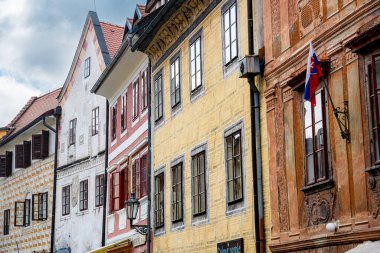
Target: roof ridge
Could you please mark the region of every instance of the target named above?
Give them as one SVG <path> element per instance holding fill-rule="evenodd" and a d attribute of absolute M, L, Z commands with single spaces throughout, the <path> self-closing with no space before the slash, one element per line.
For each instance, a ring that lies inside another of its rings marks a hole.
<path fill-rule="evenodd" d="M 38 97 L 36 96 L 32 96 L 34 97 L 31 97 L 28 101 L 18 113 L 7 126 L 8 127 L 12 127 L 12 125 L 14 125 L 21 117 L 27 110 L 37 99 Z"/>
<path fill-rule="evenodd" d="M 41 95 L 36 98 L 39 99 L 47 96 L 52 94 L 53 93 L 54 93 L 62 89 L 62 87 L 59 87 L 51 91 L 48 91 L 48 92 Z"/>
<path fill-rule="evenodd" d="M 124 28 L 124 26 L 119 25 L 115 24 L 105 21 L 99 21 L 99 23 L 102 23 L 117 27 L 125 29 Z"/>

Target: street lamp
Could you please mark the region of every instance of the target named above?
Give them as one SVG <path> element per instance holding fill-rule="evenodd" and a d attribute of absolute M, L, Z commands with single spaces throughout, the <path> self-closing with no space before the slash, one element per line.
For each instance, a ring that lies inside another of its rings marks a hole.
<path fill-rule="evenodd" d="M 125 203 L 127 215 L 127 217 L 130 221 L 130 225 L 132 229 L 133 228 L 139 233 L 143 235 L 146 235 L 148 230 L 147 225 L 135 225 L 133 224 L 133 220 L 135 220 L 137 216 L 138 208 L 139 210 L 140 203 L 135 197 L 135 193 L 131 193 L 130 198 Z"/>

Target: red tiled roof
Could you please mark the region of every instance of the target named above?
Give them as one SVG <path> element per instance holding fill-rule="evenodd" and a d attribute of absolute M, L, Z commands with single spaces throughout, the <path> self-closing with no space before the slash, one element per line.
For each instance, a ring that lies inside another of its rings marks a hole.
<path fill-rule="evenodd" d="M 137 6 L 139 9 L 142 15 L 142 17 L 144 17 L 149 14 L 147 13 L 146 13 L 145 9 L 145 5 L 137 4 Z"/>
<path fill-rule="evenodd" d="M 45 94 L 39 97 L 32 97 L 25 105 L 15 117 L 7 126 L 13 130 L 8 134 L 14 134 L 40 116 L 48 111 L 53 109 L 58 106 L 58 100 L 56 99 L 61 89 L 61 88 L 55 90 Z"/>
<path fill-rule="evenodd" d="M 100 22 L 101 27 L 103 32 L 106 43 L 110 56 L 111 60 L 113 58 L 120 46 L 121 45 L 124 33 L 124 27 L 111 24 L 104 22 Z"/>

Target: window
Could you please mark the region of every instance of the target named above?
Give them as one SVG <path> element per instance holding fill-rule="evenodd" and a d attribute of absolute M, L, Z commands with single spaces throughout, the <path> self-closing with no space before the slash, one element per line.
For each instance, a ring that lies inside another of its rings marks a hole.
<path fill-rule="evenodd" d="M 96 135 L 97 133 L 98 135 L 99 129 L 99 107 L 96 107 L 96 108 L 92 110 L 92 136 Z"/>
<path fill-rule="evenodd" d="M 9 234 L 10 222 L 10 209 L 4 211 L 3 229 L 3 235 L 7 235 Z"/>
<path fill-rule="evenodd" d="M 139 111 L 139 81 L 137 80 L 133 85 L 133 119 L 136 119 L 138 117 Z"/>
<path fill-rule="evenodd" d="M 121 120 L 121 130 L 122 132 L 127 129 L 127 92 L 126 94 L 122 96 L 121 100 L 122 104 L 120 120 Z"/>
<path fill-rule="evenodd" d="M 32 195 L 32 220 L 46 220 L 48 215 L 47 216 L 48 210 L 48 206 L 47 208 L 48 202 L 48 194 L 46 191 L 45 193 L 41 193 L 35 194 Z"/>
<path fill-rule="evenodd" d="M 110 207 L 110 212 L 118 211 L 119 210 L 124 208 L 124 203 L 127 198 L 128 198 L 127 189 L 127 182 L 128 182 L 126 170 L 122 170 L 111 174 L 111 187 L 110 200 L 111 198 Z"/>
<path fill-rule="evenodd" d="M 327 179 L 327 158 L 326 137 L 325 114 L 325 109 L 324 90 L 320 89 L 316 94 L 316 106 L 312 107 L 310 102 L 304 100 L 304 125 L 305 147 L 305 154 L 306 184 L 309 185 Z"/>
<path fill-rule="evenodd" d="M 15 227 L 20 226 L 24 226 L 25 222 L 25 215 L 24 211 L 25 207 L 25 202 L 15 202 L 15 208 L 14 225 Z"/>
<path fill-rule="evenodd" d="M 95 206 L 98 207 L 103 205 L 104 203 L 104 176 L 103 174 L 101 175 L 97 175 L 95 179 Z"/>
<path fill-rule="evenodd" d="M 192 156 L 192 193 L 193 215 L 195 216 L 200 215 L 206 213 L 206 184 L 205 161 L 205 153 L 204 151 Z"/>
<path fill-rule="evenodd" d="M 164 177 L 164 173 L 161 173 L 155 177 L 155 204 L 154 208 L 155 218 L 155 223 L 154 221 L 155 228 L 159 228 L 164 226 Z"/>
<path fill-rule="evenodd" d="M 25 210 L 24 214 L 25 220 L 25 226 L 30 226 L 31 222 L 30 224 L 31 218 L 30 214 L 31 212 L 31 201 L 30 199 L 26 199 L 25 202 L 25 207 L 24 211 Z"/>
<path fill-rule="evenodd" d="M 225 61 L 225 65 L 227 65 L 235 59 L 237 58 L 237 22 L 236 18 L 237 14 L 236 1 L 230 4 L 225 6 L 224 9 L 223 17 L 224 33 L 224 49 Z"/>
<path fill-rule="evenodd" d="M 18 168 L 26 168 L 31 165 L 31 142 L 29 141 L 24 141 L 23 144 L 19 145 L 15 145 L 15 159 L 16 157 L 15 163 L 15 167 Z"/>
<path fill-rule="evenodd" d="M 80 182 L 79 202 L 79 209 L 80 211 L 84 211 L 88 209 L 88 180 L 85 180 Z"/>
<path fill-rule="evenodd" d="M 62 188 L 62 216 L 69 215 L 70 213 L 70 186 L 66 186 Z"/>
<path fill-rule="evenodd" d="M 170 69 L 170 74 L 171 94 L 171 104 L 172 108 L 173 108 L 179 104 L 181 100 L 180 95 L 180 57 L 179 55 L 172 59 Z"/>
<path fill-rule="evenodd" d="M 195 92 L 198 88 L 202 86 L 202 72 L 201 45 L 201 35 L 199 34 L 191 40 L 190 49 L 190 76 L 191 92 Z"/>
<path fill-rule="evenodd" d="M 369 92 L 371 123 L 370 121 L 372 140 L 371 139 L 372 144 L 372 159 L 373 163 L 380 163 L 380 118 L 379 120 L 380 112 L 380 55 L 375 55 L 371 57 L 371 62 L 368 66 L 368 84 Z"/>
<path fill-rule="evenodd" d="M 144 111 L 148 106 L 148 81 L 147 74 L 148 70 L 145 70 L 142 75 L 142 111 Z"/>
<path fill-rule="evenodd" d="M 116 104 L 112 107 L 111 112 L 111 118 L 112 116 L 111 125 L 111 139 L 112 141 L 116 139 L 116 133 L 117 117 L 117 104 Z"/>
<path fill-rule="evenodd" d="M 148 178 L 147 171 L 148 173 L 147 162 L 147 156 L 145 153 L 140 159 L 140 176 L 141 180 L 140 187 L 140 197 L 143 197 L 147 195 L 148 189 L 147 191 L 148 185 Z"/>
<path fill-rule="evenodd" d="M 182 172 L 183 174 L 182 167 L 182 163 L 180 163 L 172 167 L 172 216 L 172 220 L 173 222 L 182 221 L 183 219 L 183 204 L 182 195 L 183 197 L 182 188 Z"/>
<path fill-rule="evenodd" d="M 32 135 L 32 159 L 43 159 L 49 156 L 49 131 L 42 131 L 42 134 L 36 135 Z"/>
<path fill-rule="evenodd" d="M 163 118 L 163 90 L 162 77 L 162 73 L 160 73 L 155 79 L 154 85 L 155 101 L 155 120 L 156 122 Z"/>
<path fill-rule="evenodd" d="M 137 159 L 133 161 L 132 168 L 132 192 L 134 192 L 137 200 L 138 199 L 140 198 L 140 175 L 139 160 Z"/>
<path fill-rule="evenodd" d="M 86 78 L 90 76 L 90 59 L 92 58 L 88 57 L 89 58 L 85 59 L 84 72 L 84 78 Z"/>
<path fill-rule="evenodd" d="M 76 141 L 76 129 L 77 119 L 72 119 L 74 120 L 70 120 L 69 125 L 69 145 L 74 145 Z"/>
<path fill-rule="evenodd" d="M 12 152 L 6 151 L 5 155 L 0 155 L 0 177 L 9 177 L 12 173 Z"/>
<path fill-rule="evenodd" d="M 242 167 L 241 142 L 241 133 L 242 132 L 238 131 L 226 137 L 226 154 L 227 176 L 227 200 L 229 204 L 231 204 L 241 200 L 243 200 L 243 190 Z"/>

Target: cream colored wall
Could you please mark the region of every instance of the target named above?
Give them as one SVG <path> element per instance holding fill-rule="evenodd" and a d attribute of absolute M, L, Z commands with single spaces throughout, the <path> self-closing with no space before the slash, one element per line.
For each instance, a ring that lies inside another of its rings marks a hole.
<path fill-rule="evenodd" d="M 250 107 L 249 88 L 247 80 L 238 78 L 239 71 L 237 64 L 234 71 L 227 77 L 223 78 L 221 19 L 221 12 L 222 2 L 209 15 L 179 46 L 162 64 L 155 69 L 154 75 L 163 68 L 164 104 L 164 124 L 153 131 L 153 167 L 155 171 L 165 165 L 165 234 L 153 238 L 153 252 L 216 252 L 217 243 L 244 237 L 244 252 L 254 252 L 254 222 L 252 170 L 251 150 Z M 243 167 L 245 171 L 244 185 L 245 205 L 245 211 L 230 216 L 226 216 L 226 179 L 224 153 L 224 131 L 239 120 L 243 120 Z M 191 187 L 190 152 L 196 146 L 205 142 L 208 144 L 207 154 L 209 187 L 207 189 L 210 195 L 209 221 L 202 225 L 193 226 L 191 219 Z M 185 156 L 184 174 L 185 194 L 184 192 L 185 222 L 185 229 L 178 231 L 171 231 L 170 203 L 171 197 L 171 180 L 170 161 L 181 155 Z M 189 38 L 202 26 L 203 30 L 204 95 L 190 103 L 189 86 L 189 56 Z M 171 115 L 169 69 L 171 57 L 181 49 L 181 74 L 182 110 L 173 117 Z M 247 30 L 246 1 L 237 1 L 239 13 L 239 59 L 247 53 Z M 263 130 L 263 161 L 267 158 L 266 143 L 266 136 Z M 262 129 L 266 129 L 265 112 L 260 114 L 263 120 Z M 264 185 L 268 187 L 268 171 L 264 175 Z M 268 189 L 264 191 L 266 201 L 269 196 Z M 269 220 L 269 210 L 265 209 L 266 219 Z M 263 169 L 267 171 L 267 163 L 263 162 Z M 261 101 L 261 105 L 265 108 L 265 102 Z"/>

